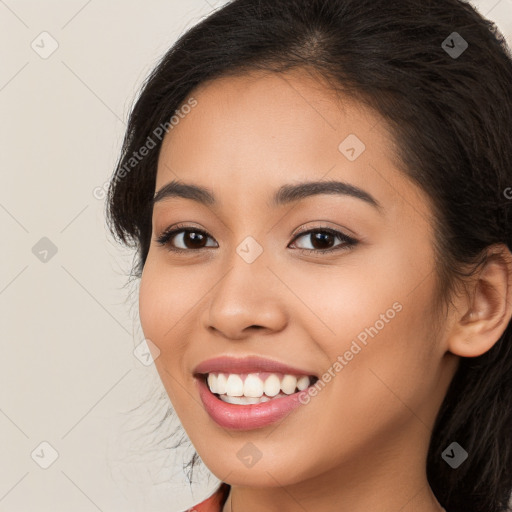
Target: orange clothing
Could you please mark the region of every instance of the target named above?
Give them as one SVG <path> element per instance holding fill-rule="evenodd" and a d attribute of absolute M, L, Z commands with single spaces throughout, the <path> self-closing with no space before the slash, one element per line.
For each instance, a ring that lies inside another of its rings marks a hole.
<path fill-rule="evenodd" d="M 189 508 L 186 512 L 221 512 L 224 505 L 227 500 L 230 490 L 230 485 L 225 483 L 221 483 L 219 487 L 210 497 L 198 504 L 193 507 Z"/>

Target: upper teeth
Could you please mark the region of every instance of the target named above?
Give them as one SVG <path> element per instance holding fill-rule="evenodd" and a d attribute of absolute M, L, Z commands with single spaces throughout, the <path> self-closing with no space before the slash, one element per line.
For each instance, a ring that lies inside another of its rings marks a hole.
<path fill-rule="evenodd" d="M 287 394 L 291 394 L 295 392 L 297 388 L 300 391 L 307 388 L 310 384 L 310 379 L 307 375 L 298 377 L 290 374 L 268 374 L 263 380 L 258 373 L 245 374 L 241 375 L 239 374 L 209 373 L 207 380 L 210 391 L 220 395 L 224 394 L 234 397 L 239 397 L 241 396 L 259 398 L 264 394 L 270 397 L 278 395 L 281 391 Z"/>

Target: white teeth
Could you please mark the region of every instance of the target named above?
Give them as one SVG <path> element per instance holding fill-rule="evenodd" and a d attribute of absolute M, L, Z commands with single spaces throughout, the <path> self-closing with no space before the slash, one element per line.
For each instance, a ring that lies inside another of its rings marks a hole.
<path fill-rule="evenodd" d="M 225 392 L 228 396 L 235 397 L 239 397 L 243 395 L 244 385 L 242 380 L 239 375 L 235 374 L 230 374 L 227 379 L 226 388 L 226 392 Z"/>
<path fill-rule="evenodd" d="M 258 373 L 247 374 L 244 381 L 239 374 L 210 373 L 207 377 L 208 387 L 212 393 L 232 397 L 262 398 L 274 397 L 280 394 L 289 395 L 295 393 L 297 389 L 301 391 L 307 388 L 310 384 L 310 379 L 307 375 L 298 377 L 294 375 L 269 374 L 264 382 Z"/>
<path fill-rule="evenodd" d="M 211 390 L 213 389 L 217 389 L 217 377 L 215 374 L 211 373 L 209 373 L 207 379 L 208 385 Z"/>
<path fill-rule="evenodd" d="M 246 397 L 255 397 L 260 398 L 263 394 L 263 390 L 264 386 L 262 381 L 257 375 L 253 374 L 249 374 L 246 378 L 244 382 L 243 395 Z"/>
<path fill-rule="evenodd" d="M 272 397 L 276 395 L 280 392 L 281 386 L 280 380 L 279 379 L 277 375 L 270 375 L 266 380 L 264 386 L 264 391 L 266 395 Z"/>
<path fill-rule="evenodd" d="M 295 376 L 289 375 L 285 375 L 282 380 L 281 383 L 281 390 L 288 395 L 294 393 L 297 385 L 297 379 Z"/>
<path fill-rule="evenodd" d="M 217 387 L 211 388 L 210 389 L 214 392 L 220 394 L 224 394 L 226 393 L 226 389 L 227 379 L 225 375 L 221 373 L 217 375 L 216 386 Z"/>
<path fill-rule="evenodd" d="M 297 380 L 297 388 L 301 391 L 307 388 L 310 384 L 310 380 L 308 376 L 303 376 L 298 379 Z"/>

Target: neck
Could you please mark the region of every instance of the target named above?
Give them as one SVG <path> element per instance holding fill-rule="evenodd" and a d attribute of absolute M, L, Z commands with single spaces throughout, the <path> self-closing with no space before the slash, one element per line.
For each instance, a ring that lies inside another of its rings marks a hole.
<path fill-rule="evenodd" d="M 357 458 L 345 461 L 341 466 L 329 468 L 326 460 L 324 473 L 310 479 L 284 485 L 279 484 L 285 480 L 280 476 L 273 476 L 270 470 L 266 471 L 268 478 L 264 483 L 260 481 L 256 487 L 247 486 L 244 481 L 231 483 L 231 490 L 222 512 L 257 512 L 263 510 L 270 512 L 294 512 L 298 510 L 309 510 L 317 512 L 366 512 L 370 510 L 380 512 L 443 512 L 442 508 L 431 489 L 426 476 L 426 452 L 428 447 L 426 444 L 423 451 L 404 449 L 381 452 L 374 446 L 367 446 L 364 451 L 357 450 Z"/>
<path fill-rule="evenodd" d="M 377 512 L 395 512 L 399 510 L 403 512 L 447 512 L 439 503 L 427 483 L 414 494 L 402 505 L 386 505 L 378 499 L 374 500 L 379 505 L 372 505 L 368 508 L 364 505 L 358 506 L 363 501 L 359 500 L 356 506 L 348 497 L 339 502 L 334 496 L 327 494 L 327 500 L 319 499 L 312 504 L 298 499 L 292 495 L 284 488 L 272 493 L 263 492 L 259 489 L 250 489 L 245 487 L 233 486 L 221 512 L 252 512 L 258 510 L 265 510 L 271 512 L 293 512 L 298 509 L 305 510 L 315 510 L 315 512 L 338 512 L 366 510 L 373 510 Z M 400 503 L 400 499 L 394 501 Z"/>

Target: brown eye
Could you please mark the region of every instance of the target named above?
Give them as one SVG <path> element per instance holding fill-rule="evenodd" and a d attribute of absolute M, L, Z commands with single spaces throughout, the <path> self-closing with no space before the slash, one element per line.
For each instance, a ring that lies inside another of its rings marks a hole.
<path fill-rule="evenodd" d="M 355 239 L 335 230 L 323 228 L 321 229 L 317 228 L 302 233 L 295 238 L 294 242 L 301 238 L 309 239 L 311 247 L 297 247 L 302 251 L 323 253 L 333 251 L 350 247 L 358 243 Z M 337 238 L 341 243 L 333 246 Z"/>
<path fill-rule="evenodd" d="M 187 247 L 185 248 L 190 248 L 195 249 L 202 248 L 204 244 L 206 239 L 205 235 L 199 232 L 187 231 L 183 231 L 182 243 Z"/>
<path fill-rule="evenodd" d="M 157 239 L 157 243 L 163 246 L 167 246 L 169 250 L 178 251 L 186 251 L 199 250 L 208 247 L 205 243 L 209 237 L 208 234 L 201 230 L 189 228 L 187 229 L 178 228 L 166 231 Z"/>
<path fill-rule="evenodd" d="M 335 236 L 330 233 L 322 232 L 318 232 L 309 234 L 310 240 L 314 249 L 324 250 L 332 247 L 336 240 Z"/>

